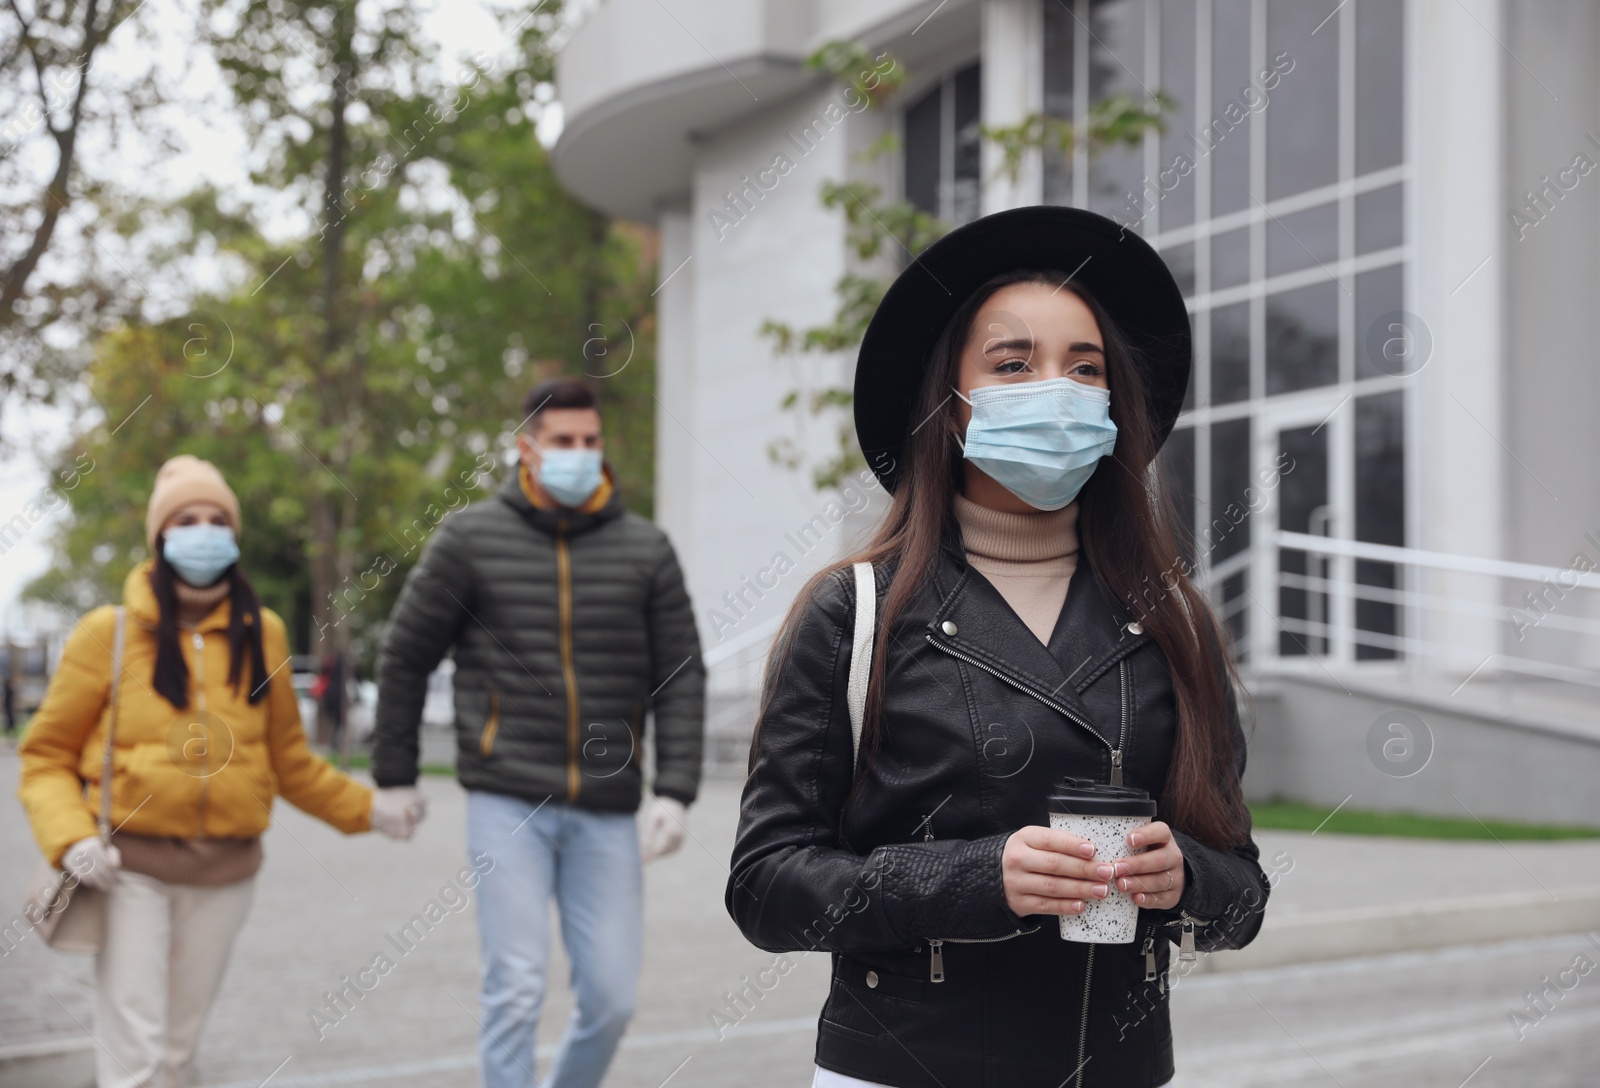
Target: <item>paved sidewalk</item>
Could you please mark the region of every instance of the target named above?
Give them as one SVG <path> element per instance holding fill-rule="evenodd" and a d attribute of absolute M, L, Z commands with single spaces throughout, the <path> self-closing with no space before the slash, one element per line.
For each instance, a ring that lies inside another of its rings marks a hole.
<path fill-rule="evenodd" d="M 464 864 L 464 796 L 452 778 L 424 778 L 430 815 L 413 842 L 399 845 L 371 835 L 348 838 L 279 803 L 255 902 L 206 1035 L 201 1058 L 201 1084 L 256 1088 L 271 1075 L 274 1088 L 331 1084 L 476 1085 L 477 941 L 473 911 L 450 913 L 404 956 L 385 939 L 422 911 Z M 691 813 L 691 837 L 680 854 L 646 868 L 646 954 L 638 1014 L 607 1084 L 616 1088 L 656 1088 L 671 1075 L 673 1085 L 808 1084 L 815 1017 L 827 990 L 826 956 L 808 955 L 721 1041 L 709 1015 L 774 958 L 745 943 L 721 905 L 739 798 L 736 781 L 714 778 Z M 1258 836 L 1266 866 L 1282 871 L 1268 914 L 1268 926 L 1297 913 L 1524 891 L 1553 897 L 1600 887 L 1600 843 L 1449 843 L 1263 831 Z M 0 959 L 0 1048 L 84 1039 L 90 1020 L 89 960 L 52 953 L 36 940 L 26 940 Z M 0 905 L 13 910 L 36 856 L 15 792 L 15 753 L 0 752 Z M 1247 997 L 1199 999 L 1235 975 L 1193 980 L 1194 999 L 1180 1000 L 1175 1021 L 1181 1039 L 1189 1035 L 1188 1007 L 1213 1030 L 1245 1030 L 1227 1017 L 1247 1017 L 1256 1031 L 1279 1031 Z M 397 966 L 320 1040 L 308 1013 L 384 950 Z M 1540 977 L 1525 962 L 1553 972 L 1569 964 L 1578 937 L 1506 968 L 1511 981 L 1481 1003 L 1495 1019 Z M 1322 1009 L 1325 1020 L 1383 1036 L 1387 1016 L 1348 985 L 1340 1006 Z M 540 1038 L 547 1055 L 570 1011 L 566 962 L 557 955 Z M 1585 1015 L 1571 1014 L 1546 1036 L 1561 1039 L 1568 1026 L 1595 1023 L 1593 993 Z M 1208 1065 L 1224 1058 L 1215 1041 L 1205 1048 Z M 1239 980 L 1275 977 L 1271 972 L 1247 972 Z"/>

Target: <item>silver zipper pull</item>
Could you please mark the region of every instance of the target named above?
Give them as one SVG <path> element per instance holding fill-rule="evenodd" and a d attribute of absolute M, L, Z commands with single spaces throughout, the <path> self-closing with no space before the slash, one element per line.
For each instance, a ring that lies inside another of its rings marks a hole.
<path fill-rule="evenodd" d="M 1182 916 L 1182 923 L 1180 941 L 1180 962 L 1194 962 L 1197 958 L 1195 939 L 1195 920 L 1185 912 Z"/>
<path fill-rule="evenodd" d="M 1111 751 L 1112 768 L 1110 784 L 1116 786 L 1123 785 L 1123 754 L 1120 748 L 1116 748 Z"/>
<path fill-rule="evenodd" d="M 930 951 L 930 983 L 942 983 L 945 979 L 944 963 L 942 949 L 943 939 L 929 939 L 928 943 Z M 924 825 L 925 830 L 923 841 L 927 842 L 933 841 L 934 837 L 931 827 L 931 813 L 925 816 Z"/>
<path fill-rule="evenodd" d="M 1144 981 L 1148 982 L 1157 980 L 1157 963 L 1154 948 L 1154 936 L 1146 936 L 1142 949 L 1145 959 L 1145 974 Z"/>

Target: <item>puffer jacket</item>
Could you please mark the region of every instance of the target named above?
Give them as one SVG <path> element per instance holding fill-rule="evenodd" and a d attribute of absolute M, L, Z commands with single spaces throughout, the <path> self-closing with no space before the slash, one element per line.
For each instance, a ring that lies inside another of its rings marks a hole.
<path fill-rule="evenodd" d="M 825 1069 L 901 1088 L 1156 1086 L 1174 1074 L 1166 979 L 1173 942 L 1207 951 L 1243 946 L 1256 935 L 1269 889 L 1253 840 L 1224 851 L 1174 832 L 1185 859 L 1185 889 L 1175 911 L 1141 910 L 1134 943 L 1097 945 L 1063 941 L 1054 916 L 1016 917 L 1006 903 L 1000 859 L 1008 836 L 1026 824 L 1048 824 L 1046 796 L 1064 775 L 1107 783 L 1118 760 L 1127 785 L 1146 788 L 1161 806 L 1177 720 L 1168 661 L 1081 557 L 1048 647 L 1031 633 L 992 584 L 969 565 L 953 528 L 921 591 L 881 639 L 887 638 L 886 729 L 875 757 L 863 741 L 863 772 L 852 799 L 852 743 L 846 692 L 854 624 L 854 580 L 848 568 L 827 577 L 800 615 L 789 652 L 769 663 L 773 698 L 759 721 L 726 892 L 727 910 L 753 944 L 772 952 L 828 950 L 834 977 L 819 1023 L 816 1062 Z M 1246 747 L 1230 692 L 1235 767 L 1242 774 Z M 878 568 L 880 607 L 891 571 Z"/>
<path fill-rule="evenodd" d="M 696 797 L 701 776 L 704 672 L 691 606 L 673 547 L 660 527 L 626 510 L 615 488 L 598 509 L 540 509 L 529 501 L 516 474 L 509 475 L 494 497 L 469 506 L 441 522 L 408 577 L 392 615 L 382 653 L 373 763 L 373 778 L 382 786 L 411 784 L 418 774 L 418 731 L 428 675 L 453 648 L 457 775 L 464 788 L 516 796 L 537 803 L 550 799 L 597 811 L 635 811 L 641 799 L 645 713 L 653 710 L 655 735 L 655 792 L 690 804 Z"/>
<path fill-rule="evenodd" d="M 152 689 L 159 609 L 149 578 L 152 562 L 146 559 L 125 580 L 126 637 L 113 758 L 112 825 L 135 835 L 188 838 L 252 838 L 266 831 L 275 795 L 347 833 L 368 831 L 372 790 L 338 771 L 308 748 L 288 667 L 288 645 L 284 623 L 272 610 L 261 609 L 264 659 L 270 678 L 267 696 L 251 706 L 248 666 L 237 690 L 228 684 L 230 601 L 226 598 L 191 631 L 180 631 L 179 643 L 188 666 L 191 686 L 188 709 L 179 710 Z M 69 636 L 57 670 L 19 748 L 21 770 L 19 794 L 44 857 L 56 866 L 69 845 L 96 833 L 109 703 L 115 608 L 106 605 L 83 616 Z"/>

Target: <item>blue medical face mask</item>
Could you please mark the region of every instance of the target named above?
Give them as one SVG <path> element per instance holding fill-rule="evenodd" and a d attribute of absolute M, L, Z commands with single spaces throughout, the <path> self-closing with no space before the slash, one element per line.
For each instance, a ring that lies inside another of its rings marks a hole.
<path fill-rule="evenodd" d="M 602 453 L 596 449 L 553 449 L 542 449 L 538 479 L 542 487 L 561 504 L 567 506 L 578 506 L 593 494 L 602 479 Z"/>
<path fill-rule="evenodd" d="M 1072 502 L 1094 471 L 1100 458 L 1112 453 L 1118 431 L 1109 414 L 1109 391 L 1065 377 L 1031 382 L 980 387 L 971 392 L 972 415 L 966 431 L 964 457 L 1028 504 L 1042 510 L 1057 510 Z"/>
<path fill-rule="evenodd" d="M 207 523 L 176 527 L 166 530 L 162 555 L 172 565 L 184 582 L 196 587 L 204 587 L 215 583 L 222 574 L 238 560 L 240 553 L 232 530 L 225 526 Z"/>

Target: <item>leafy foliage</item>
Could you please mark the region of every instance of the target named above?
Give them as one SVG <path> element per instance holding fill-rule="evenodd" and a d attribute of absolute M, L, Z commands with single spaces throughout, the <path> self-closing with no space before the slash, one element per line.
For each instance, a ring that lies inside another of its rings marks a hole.
<path fill-rule="evenodd" d="M 150 28 L 155 19 L 138 0 L 60 0 L 45 4 L 9 4 L 0 10 L 0 397 L 8 407 L 55 402 L 79 363 L 83 344 L 97 332 L 138 311 L 145 293 L 146 269 L 125 244 L 151 209 L 109 179 L 110 171 L 85 171 L 84 147 L 99 147 L 102 159 L 116 160 L 129 143 L 166 146 L 170 131 L 157 115 L 166 97 L 156 75 Z"/>
<path fill-rule="evenodd" d="M 72 494 L 74 517 L 59 543 L 63 562 L 30 590 L 76 608 L 118 597 L 125 572 L 143 556 L 143 507 L 157 467 L 170 455 L 187 451 L 217 462 L 242 500 L 242 558 L 268 605 L 286 615 L 299 646 L 321 651 L 348 640 L 368 660 L 403 576 L 447 511 L 488 496 L 504 474 L 525 390 L 545 375 L 588 373 L 600 388 L 609 455 L 630 505 L 648 512 L 653 471 L 653 234 L 610 223 L 565 193 L 534 133 L 542 103 L 550 101 L 548 39 L 557 27 L 548 6 L 518 28 L 524 55 L 498 67 L 483 57 L 432 87 L 407 12 L 334 4 L 249 3 L 210 7 L 208 25 L 260 157 L 251 167 L 265 204 L 292 198 L 306 225 L 286 239 L 269 240 L 260 226 L 272 211 L 232 194 L 199 191 L 173 210 L 186 229 L 176 259 L 207 253 L 240 272 L 237 288 L 194 299 L 191 313 L 163 324 L 132 323 L 98 340 L 89 372 L 89 391 L 106 422 L 85 430 L 62 460 L 86 453 L 96 466 Z M 345 87 L 343 135 L 337 134 L 341 82 Z"/>

